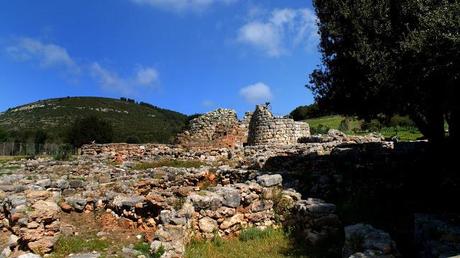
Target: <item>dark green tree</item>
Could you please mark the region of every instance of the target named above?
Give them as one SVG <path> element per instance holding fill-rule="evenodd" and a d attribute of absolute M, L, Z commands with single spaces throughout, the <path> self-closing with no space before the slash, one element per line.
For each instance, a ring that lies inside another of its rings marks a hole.
<path fill-rule="evenodd" d="M 34 139 L 35 152 L 36 154 L 40 153 L 41 149 L 41 148 L 45 143 L 48 137 L 48 135 L 45 131 L 41 130 L 38 130 L 35 132 Z"/>
<path fill-rule="evenodd" d="M 320 47 L 322 54 L 322 65 L 310 75 L 310 84 L 306 86 L 313 91 L 320 107 L 327 107 L 336 112 L 348 115 L 356 115 L 368 121 L 378 116 L 385 115 L 389 117 L 396 113 L 403 115 L 408 114 L 425 136 L 435 141 L 441 141 L 444 137 L 444 117 L 449 123 L 451 134 L 455 135 L 455 123 L 458 112 L 458 105 L 455 101 L 458 95 L 459 72 L 460 14 L 458 1 L 440 0 L 436 1 L 424 0 L 357 0 L 327 1 L 316 0 L 314 3 L 319 20 L 319 31 L 321 36 Z"/>
<path fill-rule="evenodd" d="M 290 117 L 296 121 L 301 121 L 306 119 L 319 117 L 327 114 L 327 111 L 323 110 L 320 109 L 317 103 L 315 103 L 310 105 L 304 106 L 300 106 L 294 109 L 289 115 Z"/>
<path fill-rule="evenodd" d="M 8 139 L 8 134 L 4 129 L 0 128 L 0 142 L 6 142 Z"/>
<path fill-rule="evenodd" d="M 98 143 L 108 143 L 112 142 L 113 136 L 113 128 L 111 123 L 105 120 L 99 118 L 95 116 L 91 116 L 81 119 L 77 119 L 68 130 L 68 142 L 75 147 L 80 147 L 84 144 L 88 144 L 93 142 Z"/>

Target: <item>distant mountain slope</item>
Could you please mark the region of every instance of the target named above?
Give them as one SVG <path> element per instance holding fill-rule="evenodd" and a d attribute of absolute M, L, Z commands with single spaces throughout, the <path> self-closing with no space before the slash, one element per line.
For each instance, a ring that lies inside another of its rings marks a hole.
<path fill-rule="evenodd" d="M 9 109 L 5 112 L 0 114 L 0 126 L 8 131 L 35 131 L 38 129 L 43 129 L 47 131 L 49 135 L 57 141 L 62 140 L 66 130 L 76 118 L 80 118 L 92 115 L 95 115 L 111 122 L 114 128 L 114 142 L 125 142 L 128 137 L 132 136 L 136 136 L 143 142 L 153 142 L 166 143 L 171 141 L 173 137 L 177 134 L 185 124 L 187 120 L 187 116 L 183 114 L 169 110 L 163 109 L 144 103 L 140 104 L 116 99 L 95 97 L 66 97 L 68 98 L 47 99 Z"/>

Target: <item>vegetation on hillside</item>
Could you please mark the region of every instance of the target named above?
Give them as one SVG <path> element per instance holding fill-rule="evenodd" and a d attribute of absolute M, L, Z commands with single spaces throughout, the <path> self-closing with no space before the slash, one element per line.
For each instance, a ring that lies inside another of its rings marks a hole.
<path fill-rule="evenodd" d="M 123 98 L 119 100 L 115 99 L 94 97 L 68 97 L 63 98 L 43 100 L 10 109 L 6 112 L 0 115 L 0 127 L 7 131 L 7 138 L 0 129 L 0 141 L 5 138 L 11 142 L 28 142 L 33 143 L 37 131 L 42 130 L 46 132 L 47 136 L 46 142 L 58 143 L 65 142 L 67 135 L 67 128 L 77 119 L 82 119 L 91 116 L 95 116 L 109 122 L 113 125 L 113 142 L 123 142 L 135 140 L 139 142 L 150 142 L 167 143 L 171 142 L 176 134 L 182 130 L 186 123 L 188 117 L 180 113 L 160 108 L 144 102 L 138 103 L 131 99 Z"/>
<path fill-rule="evenodd" d="M 317 118 L 314 118 L 303 120 L 309 123 L 312 134 L 326 134 L 329 129 L 337 129 L 348 134 L 364 134 L 372 132 L 380 133 L 386 138 L 396 138 L 405 141 L 410 141 L 422 138 L 422 134 L 420 132 L 414 125 L 408 117 L 402 117 L 398 115 L 394 116 L 388 123 L 382 122 L 376 119 L 366 122 L 357 118 L 337 115 L 330 116 L 325 116 Z"/>
<path fill-rule="evenodd" d="M 388 116 L 396 114 L 409 115 L 423 134 L 432 141 L 441 142 L 446 136 L 444 124 L 445 119 L 449 127 L 449 138 L 458 142 L 460 115 L 459 89 L 460 77 L 460 23 L 460 2 L 456 1 L 402 0 L 376 1 L 372 0 L 352 1 L 329 1 L 315 0 L 314 4 L 319 21 L 320 45 L 322 56 L 322 65 L 310 74 L 310 84 L 306 86 L 312 90 L 319 105 L 339 114 L 359 117 L 369 121 L 382 114 Z"/>
<path fill-rule="evenodd" d="M 327 115 L 331 115 L 325 110 L 320 109 L 317 103 L 314 103 L 310 105 L 300 106 L 294 109 L 289 115 L 289 117 L 290 117 L 296 121 L 300 121 L 305 120 L 311 118 L 315 118 Z"/>
<path fill-rule="evenodd" d="M 76 119 L 72 125 L 68 128 L 67 142 L 71 144 L 75 147 L 80 147 L 85 144 L 93 143 L 108 143 L 112 142 L 113 138 L 113 127 L 111 123 L 95 116 L 91 116 L 81 119 Z"/>

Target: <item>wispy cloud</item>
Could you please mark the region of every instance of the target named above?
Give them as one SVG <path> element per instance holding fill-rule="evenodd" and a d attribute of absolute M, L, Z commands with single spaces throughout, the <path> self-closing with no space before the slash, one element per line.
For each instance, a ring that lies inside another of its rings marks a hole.
<path fill-rule="evenodd" d="M 145 67 L 147 68 L 140 67 L 142 68 L 139 68 L 136 74 L 136 81 L 139 85 L 150 86 L 157 82 L 159 75 L 157 70 L 151 67 Z"/>
<path fill-rule="evenodd" d="M 156 8 L 164 9 L 165 10 L 177 12 L 192 11 L 201 11 L 215 4 L 230 4 L 235 2 L 239 0 L 130 0 L 130 1 L 140 5 L 144 5 Z"/>
<path fill-rule="evenodd" d="M 139 68 L 134 77 L 123 78 L 116 73 L 102 66 L 97 62 L 93 62 L 90 67 L 90 71 L 93 78 L 97 80 L 100 85 L 106 90 L 113 91 L 128 95 L 135 95 L 140 88 L 141 87 L 148 88 L 152 88 L 156 87 L 159 78 L 159 74 L 153 67 Z"/>
<path fill-rule="evenodd" d="M 316 46 L 318 42 L 317 25 L 317 18 L 313 11 L 307 8 L 301 9 L 287 9 L 277 9 L 273 11 L 268 15 L 264 15 L 257 17 L 251 16 L 251 20 L 239 28 L 237 38 L 238 42 L 250 45 L 261 50 L 270 57 L 277 57 L 289 53 L 289 49 L 301 47 L 308 50 Z"/>
<path fill-rule="evenodd" d="M 201 104 L 205 107 L 210 108 L 208 107 L 213 107 L 217 104 L 213 101 L 209 100 L 203 100 Z"/>
<path fill-rule="evenodd" d="M 71 76 L 67 79 L 75 80 L 75 75 L 79 75 L 88 76 L 94 79 L 103 89 L 127 95 L 136 95 L 142 89 L 153 89 L 157 87 L 159 83 L 159 73 L 155 68 L 139 66 L 136 68 L 131 76 L 122 77 L 115 72 L 107 68 L 102 66 L 99 62 L 79 63 L 75 61 L 76 59 L 70 55 L 66 48 L 57 44 L 42 41 L 38 39 L 27 37 L 20 37 L 12 40 L 4 49 L 9 56 L 18 61 L 23 62 L 29 62 L 36 63 L 40 68 L 47 69 L 53 68 L 65 72 Z"/>
<path fill-rule="evenodd" d="M 244 99 L 247 103 L 254 104 L 259 104 L 263 102 L 270 101 L 273 97 L 272 91 L 271 90 L 269 86 L 261 82 L 257 82 L 259 83 L 252 84 L 240 89 L 239 93 Z"/>
<path fill-rule="evenodd" d="M 45 68 L 57 68 L 66 70 L 67 72 L 76 73 L 80 73 L 80 68 L 64 47 L 50 43 L 45 43 L 37 39 L 24 37 L 14 39 L 10 45 L 6 47 L 6 52 L 15 59 L 19 61 L 28 61 L 37 62 L 40 67 Z"/>

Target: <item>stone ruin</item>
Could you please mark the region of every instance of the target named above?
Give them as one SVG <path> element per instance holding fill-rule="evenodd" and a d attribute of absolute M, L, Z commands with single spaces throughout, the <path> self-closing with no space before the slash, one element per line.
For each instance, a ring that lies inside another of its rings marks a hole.
<path fill-rule="evenodd" d="M 244 126 L 238 121 L 236 112 L 234 110 L 226 109 L 218 109 L 191 120 L 189 129 L 178 135 L 176 142 L 180 145 L 192 147 L 203 147 L 207 146 L 222 147 L 232 147 L 245 143 L 247 136 L 247 132 Z"/>
<path fill-rule="evenodd" d="M 264 105 L 257 105 L 255 111 L 252 115 L 249 123 L 248 134 L 248 145 L 289 145 L 296 144 L 299 139 L 310 136 L 310 129 L 308 124 L 304 122 L 297 122 L 289 118 L 276 118 L 270 111 L 268 106 Z"/>
<path fill-rule="evenodd" d="M 296 144 L 301 139 L 310 136 L 309 124 L 302 122 L 297 122 L 289 118 L 280 118 L 273 116 L 267 105 L 257 105 L 255 111 L 246 113 L 242 121 L 238 121 L 235 110 L 225 109 L 219 109 L 194 119 L 190 123 L 190 128 L 177 136 L 177 143 L 184 146 L 195 147 L 199 146 L 202 147 L 210 146 L 215 147 L 231 147 L 247 145 L 255 146 L 260 145 L 287 145 Z"/>

